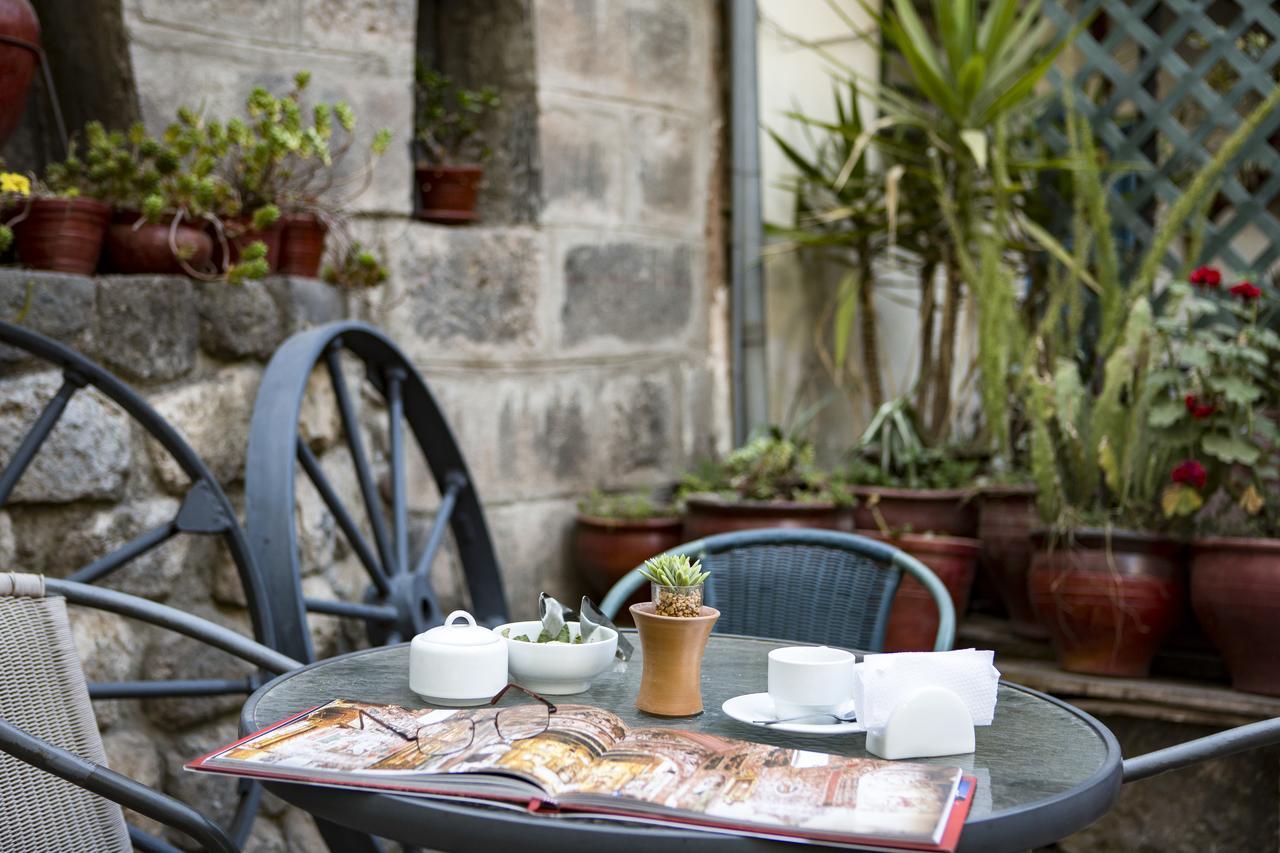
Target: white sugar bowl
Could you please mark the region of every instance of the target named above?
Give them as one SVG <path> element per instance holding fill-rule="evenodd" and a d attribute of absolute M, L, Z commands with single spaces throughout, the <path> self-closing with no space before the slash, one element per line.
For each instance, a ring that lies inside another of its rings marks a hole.
<path fill-rule="evenodd" d="M 451 706 L 471 706 L 485 704 L 508 684 L 508 652 L 505 640 L 492 630 L 477 625 L 473 616 L 467 612 L 459 610 L 449 614 L 444 623 L 414 637 L 410 649 L 410 689 L 431 704 Z"/>

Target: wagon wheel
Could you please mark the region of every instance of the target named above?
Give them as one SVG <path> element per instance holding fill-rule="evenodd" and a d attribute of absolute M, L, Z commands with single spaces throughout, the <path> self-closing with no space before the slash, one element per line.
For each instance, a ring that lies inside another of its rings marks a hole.
<path fill-rule="evenodd" d="M 491 625 L 508 619 L 496 558 L 475 486 L 451 431 L 427 385 L 400 350 L 378 330 L 361 323 L 339 322 L 295 335 L 276 352 L 264 374 L 252 414 L 246 480 L 247 536 L 260 562 L 274 568 L 265 579 L 270 610 L 281 651 L 303 660 L 315 660 L 306 614 L 310 612 L 362 620 L 373 644 L 401 642 L 443 620 L 429 573 L 450 531 L 477 619 Z M 322 600 L 303 596 L 294 480 L 299 470 L 311 482 L 369 578 L 362 601 Z M 333 394 L 359 494 L 353 501 L 364 506 L 351 510 L 300 432 L 301 412 L 312 375 L 321 365 Z M 440 497 L 432 524 L 422 523 L 421 546 L 411 553 L 411 524 L 407 493 L 407 455 L 412 440 L 429 468 Z M 372 442 L 365 440 L 356 405 L 360 391 L 385 404 L 387 482 L 389 494 L 385 502 L 375 481 Z M 350 386 L 342 364 L 344 354 L 363 368 L 364 388 Z"/>
<path fill-rule="evenodd" d="M 126 565 L 181 535 L 216 537 L 224 543 L 234 563 L 243 590 L 255 638 L 264 645 L 278 649 L 275 632 L 265 607 L 267 589 L 232 506 L 214 476 L 182 437 L 132 389 L 109 372 L 68 347 L 18 325 L 0 321 L 0 341 L 62 371 L 62 381 L 13 452 L 0 469 L 0 509 L 11 503 L 15 490 L 76 395 L 89 387 L 113 402 L 165 450 L 190 481 L 174 516 L 139 534 L 121 546 L 75 570 L 65 579 L 83 583 L 103 582 Z M 265 679 L 261 673 L 231 678 L 168 679 L 88 684 L 92 699 L 114 699 L 213 696 L 252 693 Z M 241 783 L 229 834 L 241 846 L 249 834 L 261 797 L 261 787 L 255 783 Z"/>

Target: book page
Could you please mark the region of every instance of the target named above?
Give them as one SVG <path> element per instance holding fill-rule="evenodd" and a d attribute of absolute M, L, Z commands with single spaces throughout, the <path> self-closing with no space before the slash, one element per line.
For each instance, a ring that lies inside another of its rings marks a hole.
<path fill-rule="evenodd" d="M 503 708 L 465 709 L 416 709 L 343 700 L 335 700 L 287 724 L 274 726 L 247 740 L 211 756 L 207 763 L 214 767 L 288 773 L 319 780 L 338 779 L 357 773 L 363 781 L 379 775 L 395 776 L 397 784 L 406 785 L 404 777 L 460 773 L 502 773 L 526 779 L 554 796 L 624 736 L 622 721 L 609 712 L 588 706 L 560 705 L 545 733 L 529 738 L 507 742 L 500 735 L 493 719 Z"/>
<path fill-rule="evenodd" d="M 845 757 L 734 740 L 693 732 L 665 729 L 634 730 L 604 755 L 564 793 L 567 799 L 598 795 L 627 798 L 729 824 L 735 823 L 933 843 L 940 837 L 960 773 L 959 768 Z"/>

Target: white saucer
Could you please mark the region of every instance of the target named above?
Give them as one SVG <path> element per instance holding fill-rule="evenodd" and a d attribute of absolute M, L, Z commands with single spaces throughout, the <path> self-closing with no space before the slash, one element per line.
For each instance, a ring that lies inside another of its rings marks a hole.
<path fill-rule="evenodd" d="M 862 732 L 866 729 L 860 722 L 840 723 L 806 723 L 798 722 L 767 725 L 756 721 L 776 719 L 775 707 L 767 692 L 734 696 L 723 703 L 722 710 L 733 719 L 754 726 L 793 733 L 820 735 L 832 735 Z M 849 701 L 837 711 L 842 715 L 846 715 L 854 710 L 853 702 Z"/>

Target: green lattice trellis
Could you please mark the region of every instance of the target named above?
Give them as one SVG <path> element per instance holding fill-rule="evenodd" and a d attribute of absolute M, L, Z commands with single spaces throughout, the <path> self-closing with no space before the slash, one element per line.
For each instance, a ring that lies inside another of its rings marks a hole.
<path fill-rule="evenodd" d="M 1280 13 L 1272 3 L 1257 0 L 1047 0 L 1046 10 L 1065 30 L 1087 15 L 1096 15 L 1074 45 L 1080 63 L 1069 80 L 1079 94 L 1075 101 L 1090 118 L 1097 135 L 1115 160 L 1140 163 L 1150 168 L 1123 180 L 1123 194 L 1117 196 L 1113 215 L 1137 249 L 1149 245 L 1159 208 L 1177 199 L 1191 174 L 1212 155 L 1214 148 L 1276 84 L 1280 69 Z M 1206 234 L 1205 253 L 1232 270 L 1265 273 L 1280 259 L 1280 116 L 1272 116 L 1225 179 L 1211 210 L 1211 223 Z M 1249 228 L 1262 240 L 1247 247 Z M 1171 254 L 1165 265 L 1175 268 L 1180 262 Z"/>

